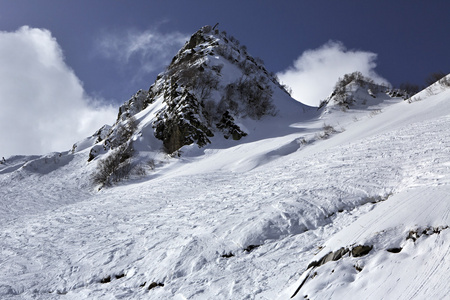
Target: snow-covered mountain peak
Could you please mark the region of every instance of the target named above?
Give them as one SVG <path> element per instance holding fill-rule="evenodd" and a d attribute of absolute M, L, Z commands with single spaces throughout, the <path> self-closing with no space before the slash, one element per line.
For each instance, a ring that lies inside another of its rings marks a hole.
<path fill-rule="evenodd" d="M 177 93 L 189 92 L 201 104 L 208 101 L 219 102 L 223 96 L 224 89 L 233 83 L 237 83 L 238 79 L 242 82 L 248 82 L 267 93 L 273 93 L 274 86 L 284 89 L 278 82 L 274 73 L 269 73 L 264 66 L 263 61 L 248 54 L 245 46 L 240 44 L 238 40 L 224 31 L 220 31 L 209 26 L 204 26 L 192 35 L 189 39 L 173 58 L 167 69 L 158 76 L 156 81 L 150 88 L 147 94 L 141 90 L 121 107 L 119 113 L 119 119 L 123 119 L 135 114 L 155 101 L 161 95 L 165 97 L 166 102 Z M 241 112 L 241 116 L 248 116 L 254 118 L 259 118 L 265 114 L 275 113 L 267 108 L 259 108 L 263 111 Z M 231 109 L 237 110 L 239 108 L 233 107 Z"/>
<path fill-rule="evenodd" d="M 148 91 L 140 90 L 120 107 L 117 120 L 105 138 L 92 138 L 97 144 L 92 147 L 89 157 L 90 161 L 103 154 L 109 155 L 118 149 L 129 152 L 118 160 L 124 163 L 129 157 L 138 156 L 145 152 L 153 156 L 157 153 L 179 154 L 182 147 L 195 144 L 200 148 L 212 143 L 212 138 L 228 140 L 231 145 L 256 131 L 264 131 L 262 119 L 276 119 L 279 127 L 283 123 L 287 128 L 291 122 L 300 120 L 308 107 L 292 99 L 281 84 L 277 80 L 274 74 L 267 71 L 261 59 L 253 58 L 244 46 L 235 38 L 210 26 L 204 26 L 193 35 L 174 57 L 166 70 L 159 75 Z"/>

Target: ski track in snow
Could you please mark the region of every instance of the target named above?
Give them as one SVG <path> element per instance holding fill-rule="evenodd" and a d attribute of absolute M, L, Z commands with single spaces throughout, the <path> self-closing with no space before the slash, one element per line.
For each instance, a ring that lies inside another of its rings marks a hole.
<path fill-rule="evenodd" d="M 1 187 L 2 219 L 0 263 L 0 299 L 60 299 L 62 294 L 67 299 L 274 299 L 297 287 L 297 282 L 309 263 L 332 236 L 347 226 L 389 204 L 391 195 L 401 195 L 415 189 L 422 189 L 414 203 L 420 203 L 435 191 L 450 185 L 450 116 L 439 117 L 414 122 L 359 139 L 346 141 L 345 134 L 351 135 L 350 129 L 327 140 L 319 141 L 293 152 L 244 172 L 222 170 L 196 174 L 194 163 L 185 165 L 183 173 L 162 175 L 152 180 L 125 184 L 95 193 L 86 191 L 88 173 L 77 175 L 80 181 L 74 182 L 69 170 L 87 156 L 81 154 L 54 171 L 59 180 L 47 181 L 45 175 L 18 170 L 4 175 Z M 448 263 L 443 263 L 449 252 L 449 229 L 440 234 L 419 239 L 420 249 L 406 243 L 400 255 L 411 255 L 403 260 L 389 261 L 398 265 L 413 263 L 415 256 L 423 263 L 422 274 L 410 275 L 407 267 L 390 274 L 408 276 L 410 283 L 401 283 L 401 295 L 397 293 L 391 276 L 370 276 L 371 282 L 341 265 L 347 279 L 342 279 L 345 284 L 352 280 L 357 287 L 350 290 L 336 289 L 330 294 L 324 284 L 305 286 L 306 291 L 323 291 L 324 298 L 317 298 L 310 294 L 312 299 L 332 299 L 355 298 L 355 289 L 373 299 L 389 299 L 389 294 L 370 287 L 384 288 L 403 299 L 421 299 L 427 295 L 442 296 L 439 290 L 445 288 L 439 281 L 447 283 L 449 278 Z M 386 253 L 381 253 L 365 267 L 381 275 Z M 441 212 L 443 225 L 449 225 L 449 208 L 447 204 Z M 436 248 L 440 255 L 438 259 L 421 259 Z M 147 290 L 150 282 L 163 283 L 164 287 Z M 409 205 L 406 200 L 391 209 L 398 211 Z M 260 246 L 250 251 L 243 250 L 250 245 Z M 335 248 L 350 245 L 342 244 L 330 242 Z M 423 213 L 436 214 L 432 206 Z M 235 256 L 229 258 L 221 257 L 229 252 Z M 443 193 L 439 201 L 449 201 Z M 344 141 L 333 145 L 333 138 Z M 110 282 L 100 283 L 110 275 Z M 359 240 L 356 232 L 352 239 Z M 375 228 L 378 220 L 372 219 Z M 404 227 L 400 232 L 412 229 Z M 60 185 L 69 180 L 66 186 Z"/>

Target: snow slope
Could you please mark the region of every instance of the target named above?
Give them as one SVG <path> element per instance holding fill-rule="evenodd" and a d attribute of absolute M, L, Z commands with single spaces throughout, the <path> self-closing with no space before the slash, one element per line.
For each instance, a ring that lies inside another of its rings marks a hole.
<path fill-rule="evenodd" d="M 346 255 L 339 260 L 329 262 L 318 268 L 311 268 L 301 277 L 302 281 L 309 276 L 294 299 L 445 299 L 448 295 L 448 283 L 450 267 L 446 261 L 450 252 L 450 241 L 449 218 L 450 204 L 448 200 L 450 189 L 448 185 L 416 188 L 397 194 L 388 200 L 382 203 L 328 240 L 325 247 L 316 255 L 338 250 L 341 246 L 358 245 L 369 245 L 373 247 L 367 256 L 353 257 Z"/>
<path fill-rule="evenodd" d="M 434 92 L 424 91 L 411 103 L 397 99 L 387 99 L 364 108 L 345 112 L 335 111 L 320 115 L 313 112 L 290 122 L 283 128 L 277 128 L 276 118 L 253 122 L 266 128 L 255 130 L 255 134 L 234 144 L 216 141 L 201 149 L 194 145 L 183 147 L 181 158 L 162 157 L 157 168 L 146 176 L 97 191 L 90 184 L 90 176 L 96 165 L 87 162 L 90 147 L 71 153 L 56 153 L 43 157 L 13 157 L 0 166 L 0 225 L 0 299 L 288 299 L 298 290 L 295 299 L 443 299 L 447 296 L 450 264 L 447 258 L 449 247 L 450 133 L 448 125 L 450 121 L 450 90 L 436 86 Z M 332 251 L 356 245 L 369 245 L 373 247 L 367 255 L 359 257 L 345 256 L 341 259 L 308 269 L 308 265 Z M 337 132 L 324 136 L 324 124 L 331 124 Z M 387 252 L 392 248 L 402 248 L 399 253 Z"/>

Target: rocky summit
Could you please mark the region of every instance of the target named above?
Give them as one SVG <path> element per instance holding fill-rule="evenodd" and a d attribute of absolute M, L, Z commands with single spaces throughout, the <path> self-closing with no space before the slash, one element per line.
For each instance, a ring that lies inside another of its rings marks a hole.
<path fill-rule="evenodd" d="M 156 138 L 161 140 L 165 151 L 171 155 L 185 145 L 197 144 L 200 148 L 211 143 L 210 137 L 218 135 L 228 139 L 238 140 L 249 134 L 240 127 L 242 120 L 247 118 L 257 120 L 265 116 L 273 116 L 277 114 L 277 107 L 273 97 L 275 90 L 281 90 L 286 93 L 285 87 L 280 84 L 274 74 L 267 71 L 261 59 L 253 58 L 246 49 L 237 39 L 209 26 L 204 26 L 192 36 L 173 58 L 170 64 L 164 72 L 159 75 L 148 91 L 140 90 L 128 101 L 120 107 L 118 118 L 109 135 L 111 137 L 115 136 L 119 124 L 126 124 L 128 119 L 140 113 L 153 112 L 152 118 L 140 124 L 140 131 L 153 131 Z M 107 138 L 102 145 L 109 149 Z"/>

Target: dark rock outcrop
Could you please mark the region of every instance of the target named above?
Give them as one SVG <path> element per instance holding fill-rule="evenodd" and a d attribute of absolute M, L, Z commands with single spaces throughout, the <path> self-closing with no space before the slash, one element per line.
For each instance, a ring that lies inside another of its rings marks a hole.
<path fill-rule="evenodd" d="M 213 132 L 206 126 L 206 120 L 202 117 L 200 105 L 195 96 L 185 90 L 184 92 L 180 93 L 176 91 L 172 91 L 167 101 L 167 108 L 158 114 L 154 123 L 155 133 L 155 137 L 162 140 L 165 148 L 168 153 L 172 153 L 179 149 L 183 146 L 195 143 L 201 148 L 211 142 L 208 138 L 214 136 Z"/>
<path fill-rule="evenodd" d="M 239 140 L 248 134 L 241 130 L 239 126 L 234 123 L 234 119 L 230 114 L 228 111 L 225 111 L 219 123 L 216 124 L 217 128 L 223 132 L 225 138 L 227 139 L 231 137 L 232 137 L 233 140 Z"/>
<path fill-rule="evenodd" d="M 354 257 L 359 257 L 367 255 L 373 248 L 373 246 L 362 245 L 358 245 L 351 248 L 352 249 L 342 247 L 339 249 L 333 252 L 331 252 L 322 257 L 320 260 L 311 262 L 308 266 L 307 269 L 320 266 L 330 261 L 336 261 L 342 258 L 345 254 L 350 253 L 348 254 Z"/>
<path fill-rule="evenodd" d="M 354 257 L 359 257 L 367 255 L 373 248 L 373 246 L 359 245 L 354 247 L 353 247 L 351 251 L 351 255 Z"/>

